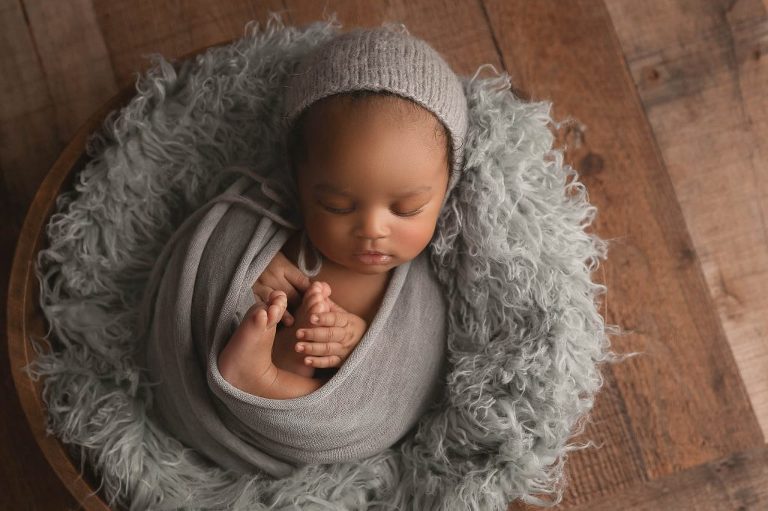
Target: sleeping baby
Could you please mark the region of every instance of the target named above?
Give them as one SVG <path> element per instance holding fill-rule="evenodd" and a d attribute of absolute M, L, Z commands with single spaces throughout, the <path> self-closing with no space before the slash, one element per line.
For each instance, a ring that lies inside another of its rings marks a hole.
<path fill-rule="evenodd" d="M 455 75 L 414 51 L 400 54 L 401 46 L 389 45 L 387 38 L 401 37 L 394 32 L 357 29 L 309 56 L 287 86 L 286 119 L 291 120 L 287 147 L 303 225 L 288 239 L 252 287 L 258 302 L 250 308 L 218 356 L 219 372 L 230 384 L 253 395 L 276 399 L 289 399 L 309 394 L 324 385 L 354 350 L 378 312 L 396 266 L 423 256 L 435 232 L 439 214 L 457 180 L 466 125 L 466 99 Z M 350 61 L 348 44 L 353 44 L 359 61 Z M 366 57 L 365 52 L 377 53 L 378 58 Z"/>

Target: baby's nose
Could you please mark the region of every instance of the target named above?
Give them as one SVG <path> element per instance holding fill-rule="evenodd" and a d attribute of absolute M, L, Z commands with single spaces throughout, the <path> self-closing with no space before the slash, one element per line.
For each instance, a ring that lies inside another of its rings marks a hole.
<path fill-rule="evenodd" d="M 387 230 L 386 221 L 383 214 L 376 212 L 371 213 L 364 213 L 361 218 L 360 224 L 357 229 L 358 235 L 359 237 L 374 240 L 386 237 L 388 229 Z"/>

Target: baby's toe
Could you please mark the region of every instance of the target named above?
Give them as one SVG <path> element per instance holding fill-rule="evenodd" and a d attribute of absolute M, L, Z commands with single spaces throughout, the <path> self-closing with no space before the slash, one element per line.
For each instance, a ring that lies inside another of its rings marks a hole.
<path fill-rule="evenodd" d="M 243 321 L 243 326 L 247 331 L 256 330 L 261 331 L 265 329 L 268 319 L 268 313 L 263 304 L 254 304 L 246 313 L 247 321 Z"/>
<path fill-rule="evenodd" d="M 277 290 L 274 290 L 269 296 L 269 303 L 267 311 L 268 317 L 268 324 L 271 326 L 277 323 L 281 319 L 287 308 L 287 296 L 285 292 Z"/>
<path fill-rule="evenodd" d="M 273 290 L 269 296 L 269 301 L 271 305 L 276 305 L 283 309 L 287 308 L 287 295 L 284 291 L 278 290 Z"/>

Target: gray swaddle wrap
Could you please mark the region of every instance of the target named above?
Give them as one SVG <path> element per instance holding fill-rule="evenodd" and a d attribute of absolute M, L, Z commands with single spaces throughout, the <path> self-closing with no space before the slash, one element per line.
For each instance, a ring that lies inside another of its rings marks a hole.
<path fill-rule="evenodd" d="M 143 351 L 149 380 L 155 381 L 153 413 L 177 438 L 223 467 L 246 472 L 260 469 L 275 477 L 285 477 L 299 464 L 330 463 L 363 458 L 395 445 L 438 398 L 444 384 L 446 332 L 445 299 L 424 250 L 418 257 L 395 268 L 378 311 L 358 345 L 327 384 L 308 395 L 294 399 L 267 399 L 238 390 L 221 377 L 216 359 L 247 310 L 255 303 L 252 285 L 297 227 L 282 214 L 286 205 L 254 181 L 264 179 L 253 175 L 241 178 L 186 220 L 166 245 L 153 271 L 145 296 L 144 320 L 148 330 Z"/>

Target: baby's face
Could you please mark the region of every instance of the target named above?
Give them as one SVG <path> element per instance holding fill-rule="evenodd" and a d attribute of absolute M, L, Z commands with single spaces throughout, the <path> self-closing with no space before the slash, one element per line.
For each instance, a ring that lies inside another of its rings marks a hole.
<path fill-rule="evenodd" d="M 448 156 L 445 140 L 435 134 L 440 122 L 431 115 L 423 115 L 398 108 L 397 102 L 405 102 L 402 98 L 374 97 L 357 104 L 331 99 L 314 105 L 305 125 L 305 139 L 307 146 L 307 161 L 298 167 L 297 184 L 307 236 L 326 259 L 351 270 L 366 274 L 383 273 L 416 257 L 427 246 L 433 235 L 448 181 Z M 382 261 L 366 262 L 356 254 L 368 250 L 389 255 Z"/>

